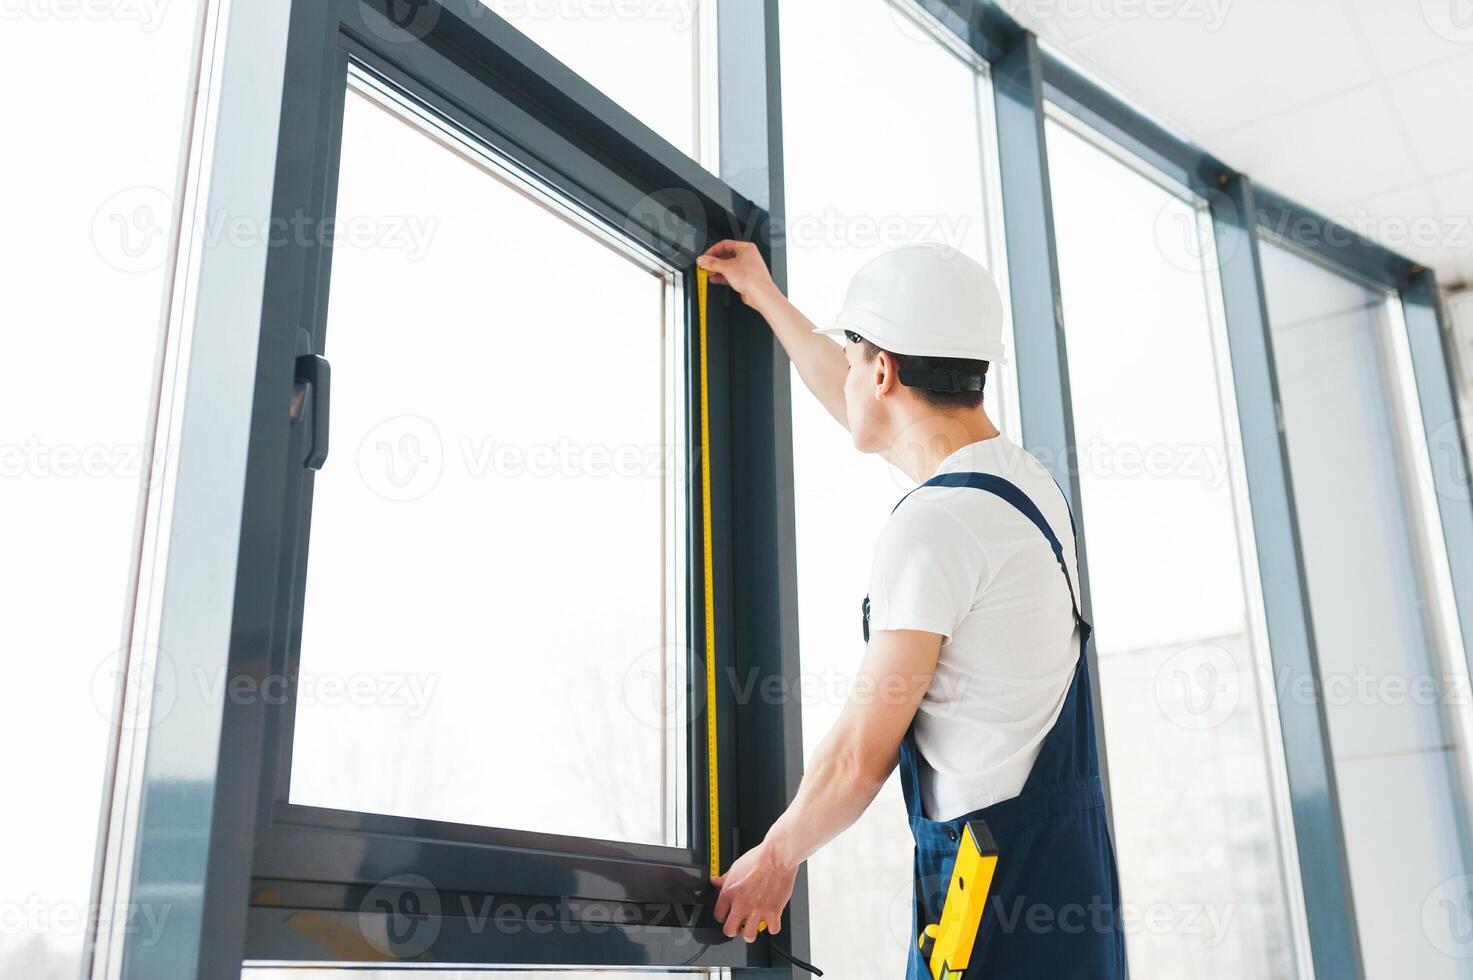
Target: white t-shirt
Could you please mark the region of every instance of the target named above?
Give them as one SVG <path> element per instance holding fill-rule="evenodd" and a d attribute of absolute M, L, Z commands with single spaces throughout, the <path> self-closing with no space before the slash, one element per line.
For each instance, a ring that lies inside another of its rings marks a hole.
<path fill-rule="evenodd" d="M 916 742 L 924 761 L 921 780 L 924 813 L 932 819 L 950 819 L 1019 794 L 1048 732 L 1060 714 L 1080 651 L 1068 586 L 1045 536 L 1020 511 L 997 495 L 971 488 L 925 487 L 914 491 L 885 522 L 876 547 L 869 592 L 871 630 L 919 629 L 944 635 L 936 674 L 915 715 Z M 1071 580 L 1078 581 L 1069 510 L 1061 492 L 1041 463 L 1010 439 L 1000 436 L 963 447 L 941 462 L 937 472 L 977 472 L 997 474 L 1015 485 L 1034 502 L 1062 543 Z"/>

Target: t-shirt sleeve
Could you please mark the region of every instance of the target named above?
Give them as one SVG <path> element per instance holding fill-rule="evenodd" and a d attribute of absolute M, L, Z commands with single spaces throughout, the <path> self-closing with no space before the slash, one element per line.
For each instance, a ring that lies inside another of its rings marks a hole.
<path fill-rule="evenodd" d="M 974 603 L 985 572 L 985 555 L 973 532 L 943 507 L 919 498 L 912 498 L 891 515 L 881 532 L 875 551 L 869 589 L 871 630 L 922 630 L 951 637 Z"/>

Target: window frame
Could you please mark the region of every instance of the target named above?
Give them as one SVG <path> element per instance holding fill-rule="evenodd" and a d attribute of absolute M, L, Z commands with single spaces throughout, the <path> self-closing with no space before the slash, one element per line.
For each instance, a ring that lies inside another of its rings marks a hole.
<path fill-rule="evenodd" d="M 475 0 L 407 4 L 400 0 L 298 0 L 292 8 L 272 214 L 326 222 L 333 214 L 350 68 L 365 73 L 494 151 L 635 244 L 681 270 L 686 376 L 686 493 L 689 664 L 687 847 L 618 842 L 302 806 L 288 802 L 293 715 L 313 477 L 300 463 L 303 447 L 287 416 L 302 327 L 311 335 L 310 351 L 332 357 L 325 333 L 332 256 L 329 243 L 288 242 L 270 249 L 255 387 L 229 677 L 285 678 L 289 695 L 282 704 L 226 705 L 226 738 L 256 735 L 259 754 L 246 751 L 237 770 L 257 779 L 244 958 L 252 962 L 337 962 L 394 958 L 381 947 L 341 939 L 388 928 L 387 916 L 364 903 L 383 890 L 441 904 L 432 943 L 415 953 L 417 962 L 502 965 L 769 967 L 767 945 L 725 941 L 710 912 L 715 890 L 708 882 L 705 668 L 702 580 L 694 256 L 720 237 L 762 237 L 769 215 L 667 143 Z M 770 333 L 750 329 L 749 313 L 712 291 L 708 344 L 717 660 L 722 859 L 728 865 L 742 842 L 759 839 L 789 793 L 795 766 L 737 769 L 737 740 L 793 757 L 798 703 L 740 703 L 735 685 L 749 667 L 785 678 L 796 673 L 796 651 L 781 620 L 794 603 L 783 548 L 756 554 L 743 540 L 782 537 L 784 511 L 742 502 L 790 496 L 790 470 L 781 466 L 786 407 L 769 384 L 752 383 L 752 366 L 774 355 Z M 492 895 L 515 930 L 474 917 Z M 543 929 L 549 914 L 589 928 Z M 791 914 L 804 914 L 800 890 Z"/>

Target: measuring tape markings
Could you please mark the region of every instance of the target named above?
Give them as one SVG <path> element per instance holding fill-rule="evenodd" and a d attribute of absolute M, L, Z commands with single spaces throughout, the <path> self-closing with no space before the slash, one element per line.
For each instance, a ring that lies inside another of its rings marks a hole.
<path fill-rule="evenodd" d="M 720 875 L 720 817 L 717 738 L 717 714 L 716 643 L 714 584 L 714 539 L 712 509 L 712 482 L 710 452 L 710 433 L 708 315 L 709 271 L 697 268 L 697 290 L 700 351 L 700 395 L 704 585 L 704 619 L 705 637 L 709 845 L 710 875 L 714 877 Z"/>

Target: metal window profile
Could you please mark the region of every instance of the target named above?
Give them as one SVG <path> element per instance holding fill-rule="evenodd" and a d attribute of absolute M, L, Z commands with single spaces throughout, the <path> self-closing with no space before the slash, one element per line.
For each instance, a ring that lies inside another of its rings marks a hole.
<path fill-rule="evenodd" d="M 222 869 L 207 930 L 244 933 L 244 960 L 324 964 L 411 961 L 415 964 L 730 967 L 787 977 L 790 967 L 774 965 L 767 943 L 727 942 L 713 920 L 706 862 L 703 654 L 691 663 L 689 845 L 678 847 L 613 842 L 301 806 L 288 803 L 294 695 L 313 481 L 298 457 L 300 434 L 287 415 L 299 357 L 332 352 L 325 334 L 331 245 L 291 240 L 269 250 L 246 472 L 241 556 L 237 567 L 229 676 L 288 678 L 287 703 L 227 703 L 222 726 L 222 770 L 237 817 L 209 844 Z M 611 235 L 681 271 L 714 239 L 757 236 L 781 273 L 781 251 L 765 240 L 770 214 L 692 161 L 475 0 L 298 0 L 292 7 L 272 213 L 323 221 L 333 217 L 349 71 L 360 73 L 444 128 L 491 150 L 510 167 L 569 200 Z M 795 790 L 802 766 L 797 697 L 738 699 L 737 689 L 763 691 L 770 675 L 797 691 L 795 588 L 787 372 L 768 330 L 749 329 L 750 310 L 715 299 L 711 305 L 711 446 L 696 446 L 697 425 L 687 418 L 689 461 L 712 454 L 723 862 L 760 839 Z M 747 61 L 722 59 L 722 89 L 757 72 L 767 80 L 761 108 L 743 115 L 724 94 L 722 132 L 736 141 L 745 126 L 762 130 L 765 161 L 754 180 L 781 207 L 774 4 L 751 5 L 748 23 L 722 9 L 722 29 L 744 27 L 766 41 Z M 700 534 L 689 534 L 689 637 L 702 636 Z M 804 892 L 799 882 L 783 937 L 800 956 L 806 953 Z M 694 323 L 694 289 L 686 288 L 684 323 Z M 495 922 L 478 913 L 489 907 L 511 914 Z"/>

